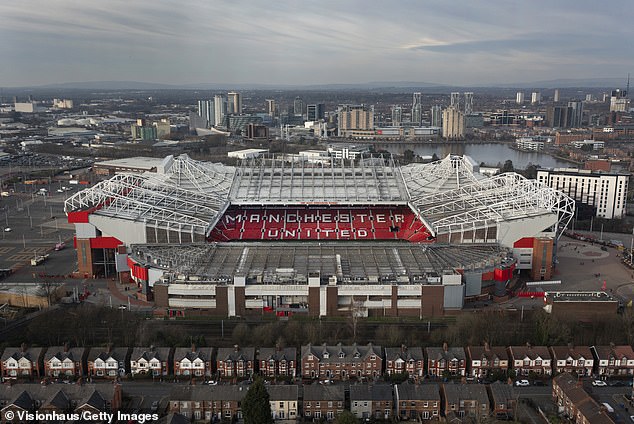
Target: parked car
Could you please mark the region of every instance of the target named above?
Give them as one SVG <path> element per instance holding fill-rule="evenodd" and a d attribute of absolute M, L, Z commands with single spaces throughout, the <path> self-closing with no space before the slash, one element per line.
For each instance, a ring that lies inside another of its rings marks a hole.
<path fill-rule="evenodd" d="M 530 382 L 528 380 L 522 379 L 524 380 L 517 380 L 515 381 L 515 385 L 518 387 L 525 387 L 530 386 Z"/>
<path fill-rule="evenodd" d="M 598 380 L 593 380 L 591 384 L 596 387 L 606 387 L 607 385 L 608 384 L 604 381 Z"/>

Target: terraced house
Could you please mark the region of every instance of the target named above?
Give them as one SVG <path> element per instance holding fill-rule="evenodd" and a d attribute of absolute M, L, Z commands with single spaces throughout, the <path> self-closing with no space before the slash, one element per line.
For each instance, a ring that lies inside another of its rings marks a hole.
<path fill-rule="evenodd" d="M 270 377 L 295 377 L 296 373 L 296 366 L 297 362 L 296 355 L 296 348 L 292 347 L 285 348 L 277 347 L 275 348 L 261 348 L 258 355 L 259 365 L 259 371 L 263 376 Z"/>
<path fill-rule="evenodd" d="M 597 374 L 604 376 L 623 376 L 634 375 L 634 351 L 630 345 L 618 346 L 612 344 L 608 346 L 595 346 L 591 347 L 597 368 Z"/>
<path fill-rule="evenodd" d="M 220 348 L 218 349 L 216 361 L 217 365 L 217 372 L 221 378 L 243 378 L 252 376 L 254 374 L 255 354 L 255 349 L 252 347 L 241 347 L 236 345 L 232 348 Z"/>
<path fill-rule="evenodd" d="M 370 343 L 364 346 L 355 344 L 348 346 L 344 346 L 340 343 L 334 346 L 323 345 L 319 346 L 312 345 L 302 346 L 301 350 L 302 372 L 302 377 L 322 380 L 329 379 L 342 380 L 352 378 L 360 379 L 364 378 L 371 379 L 376 379 L 382 374 L 383 360 L 383 349 Z"/>
<path fill-rule="evenodd" d="M 83 348 L 71 348 L 67 345 L 63 346 L 53 346 L 48 348 L 44 356 L 44 375 L 51 377 L 58 377 L 62 376 L 69 377 L 78 377 L 83 376 L 83 362 L 84 364 L 86 350 Z"/>
<path fill-rule="evenodd" d="M 466 356 L 464 348 L 460 347 L 455 347 L 449 348 L 445 342 L 442 348 L 436 347 L 429 347 L 425 349 L 427 358 L 428 372 L 429 376 L 441 377 L 445 374 L 453 376 L 466 376 Z"/>
<path fill-rule="evenodd" d="M 105 348 L 92 348 L 88 354 L 87 365 L 87 375 L 90 377 L 96 377 L 115 378 L 118 376 L 123 376 L 126 374 L 127 370 L 129 355 L 129 348 L 125 347 L 119 348 L 114 348 L 110 346 Z"/>
<path fill-rule="evenodd" d="M 385 348 L 386 375 L 407 373 L 409 378 L 417 381 L 423 378 L 424 374 L 424 355 L 421 347 L 413 347 L 409 348 L 403 344 L 400 348 Z"/>
<path fill-rule="evenodd" d="M 207 376 L 212 376 L 212 358 L 213 348 L 210 347 L 204 348 L 193 346 L 190 348 L 176 348 L 174 354 L 173 360 L 174 374 L 177 376 L 192 376 L 196 377 Z"/>
<path fill-rule="evenodd" d="M 553 346 L 549 349 L 551 350 L 554 372 L 558 374 L 564 372 L 573 373 L 573 372 L 580 376 L 588 376 L 592 375 L 594 364 L 594 358 L 591 349 L 585 346 L 570 346 Z"/>
<path fill-rule="evenodd" d="M 486 343 L 482 346 L 468 346 L 466 350 L 468 361 L 469 376 L 476 378 L 485 378 L 495 373 L 500 373 L 504 375 L 508 374 L 509 364 L 507 350 L 503 347 L 493 347 Z"/>
<path fill-rule="evenodd" d="M 171 373 L 169 364 L 170 364 L 172 357 L 172 349 L 167 347 L 152 347 L 147 348 L 141 347 L 134 348 L 130 357 L 130 371 L 132 375 L 139 375 L 166 376 Z"/>
<path fill-rule="evenodd" d="M 2 377 L 13 379 L 20 378 L 37 378 L 40 374 L 40 363 L 42 360 L 42 348 L 30 348 L 25 343 L 20 347 L 6 347 L 1 357 L 2 367 Z"/>
<path fill-rule="evenodd" d="M 552 374 L 551 354 L 546 346 L 533 346 L 529 344 L 521 346 L 512 346 L 508 347 L 509 358 L 513 364 L 513 368 L 518 376 L 527 376 L 531 373 L 548 376 Z"/>

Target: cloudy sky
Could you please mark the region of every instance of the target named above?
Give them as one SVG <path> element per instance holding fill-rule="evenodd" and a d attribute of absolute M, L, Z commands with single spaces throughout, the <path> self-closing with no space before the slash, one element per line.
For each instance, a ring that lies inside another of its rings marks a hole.
<path fill-rule="evenodd" d="M 633 0 L 613 0 L 608 3 L 594 0 L 394 0 L 314 0 L 21 0 L 0 2 L 0 86 L 7 87 L 83 81 L 138 81 L 173 84 L 216 83 L 314 84 L 383 81 L 413 81 L 460 85 L 525 82 L 564 78 L 598 78 L 623 76 L 634 69 L 634 31 L 631 26 L 634 10 Z"/>

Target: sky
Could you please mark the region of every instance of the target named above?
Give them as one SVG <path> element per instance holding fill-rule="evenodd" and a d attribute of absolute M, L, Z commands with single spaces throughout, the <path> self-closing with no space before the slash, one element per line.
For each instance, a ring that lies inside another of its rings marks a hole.
<path fill-rule="evenodd" d="M 301 85 L 374 82 L 379 81 L 412 81 L 454 85 L 480 85 L 539 81 L 563 78 L 601 78 L 625 76 L 634 69 L 634 5 L 631 0 L 613 0 L 608 3 L 594 0 L 323 0 L 317 1 L 287 0 L 20 0 L 0 2 L 0 87 L 32 86 L 56 83 L 94 81 L 138 81 L 179 85 L 201 83 Z"/>

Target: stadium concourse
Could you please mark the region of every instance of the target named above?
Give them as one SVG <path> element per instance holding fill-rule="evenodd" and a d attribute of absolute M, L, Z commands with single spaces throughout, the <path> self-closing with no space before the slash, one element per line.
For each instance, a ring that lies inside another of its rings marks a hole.
<path fill-rule="evenodd" d="M 471 157 L 451 155 L 437 162 L 399 166 L 390 158 L 364 158 L 354 161 L 332 159 L 329 164 L 285 161 L 276 157 L 247 160 L 235 167 L 196 161 L 184 155 L 166 157 L 155 172 L 122 173 L 73 195 L 64 203 L 69 222 L 75 224 L 79 274 L 128 277 L 138 283 L 140 295 L 171 314 L 210 313 L 229 317 L 268 312 L 283 315 L 304 313 L 313 316 L 350 314 L 431 316 L 462 308 L 466 299 L 487 295 L 505 296 L 505 286 L 515 270 L 524 269 L 536 279 L 549 279 L 552 271 L 554 245 L 573 216 L 574 201 L 563 193 L 511 172 L 486 178 Z"/>

